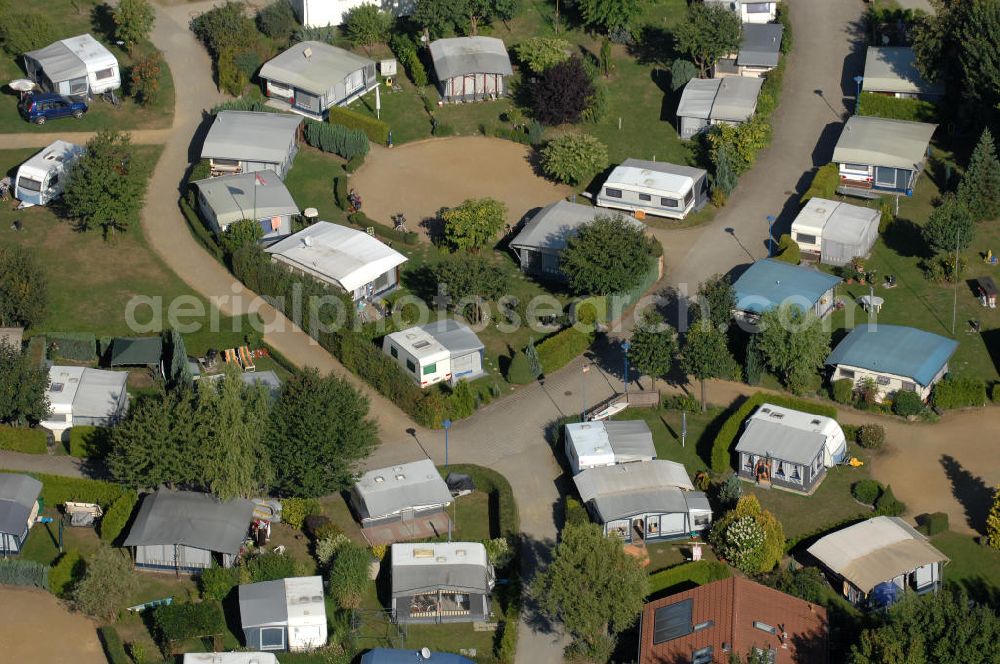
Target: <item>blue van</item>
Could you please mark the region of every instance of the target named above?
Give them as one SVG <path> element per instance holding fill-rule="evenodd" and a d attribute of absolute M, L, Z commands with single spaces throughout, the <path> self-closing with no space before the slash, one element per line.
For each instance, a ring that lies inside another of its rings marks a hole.
<path fill-rule="evenodd" d="M 79 119 L 88 111 L 88 105 L 82 101 L 77 101 L 55 93 L 25 94 L 18 105 L 19 111 L 26 121 L 39 125 L 44 124 L 47 120 L 68 117 Z"/>

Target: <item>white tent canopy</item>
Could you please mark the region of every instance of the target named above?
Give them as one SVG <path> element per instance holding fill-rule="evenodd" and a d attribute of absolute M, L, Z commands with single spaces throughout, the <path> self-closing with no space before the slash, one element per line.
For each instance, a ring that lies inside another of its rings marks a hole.
<path fill-rule="evenodd" d="M 30 78 L 43 87 L 62 94 L 78 95 L 99 94 L 120 88 L 121 82 L 119 63 L 113 54 L 90 34 L 84 34 L 55 42 L 41 49 L 24 54 L 25 67 Z"/>

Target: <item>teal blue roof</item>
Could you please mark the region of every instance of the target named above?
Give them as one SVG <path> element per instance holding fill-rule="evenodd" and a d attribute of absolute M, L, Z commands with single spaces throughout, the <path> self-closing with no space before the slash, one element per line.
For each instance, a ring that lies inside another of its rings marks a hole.
<path fill-rule="evenodd" d="M 876 372 L 912 378 L 916 383 L 927 387 L 957 349 L 958 341 L 910 327 L 880 324 L 865 324 L 854 328 L 826 359 L 826 365 L 843 365 L 866 369 Z"/>
<path fill-rule="evenodd" d="M 737 310 L 755 313 L 762 313 L 786 303 L 805 305 L 804 308 L 810 308 L 818 302 L 823 295 L 842 280 L 838 277 L 810 268 L 802 267 L 771 259 L 757 260 L 733 284 Z"/>

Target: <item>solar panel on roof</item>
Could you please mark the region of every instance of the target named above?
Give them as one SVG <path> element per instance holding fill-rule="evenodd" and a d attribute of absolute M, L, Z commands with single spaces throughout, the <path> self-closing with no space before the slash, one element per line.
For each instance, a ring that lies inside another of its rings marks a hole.
<path fill-rule="evenodd" d="M 659 608 L 654 613 L 654 624 L 653 643 L 657 644 L 672 640 L 689 634 L 693 631 L 692 620 L 693 600 L 689 599 Z"/>

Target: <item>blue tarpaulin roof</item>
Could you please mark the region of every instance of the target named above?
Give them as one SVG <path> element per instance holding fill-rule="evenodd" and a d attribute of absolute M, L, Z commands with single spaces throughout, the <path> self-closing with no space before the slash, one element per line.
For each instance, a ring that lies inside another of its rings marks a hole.
<path fill-rule="evenodd" d="M 922 386 L 927 386 L 950 358 L 957 348 L 959 342 L 945 337 L 910 327 L 881 324 L 865 324 L 857 327 L 838 345 L 826 360 L 826 365 L 845 365 L 911 378 Z"/>
<path fill-rule="evenodd" d="M 816 304 L 823 295 L 842 280 L 838 277 L 809 268 L 797 266 L 771 259 L 757 261 L 746 270 L 733 285 L 737 310 L 755 313 L 760 313 L 777 307 L 786 302 L 809 308 Z"/>
<path fill-rule="evenodd" d="M 411 650 L 376 648 L 365 653 L 361 659 L 361 664 L 419 664 L 424 661 L 433 664 L 473 664 L 472 660 L 462 656 L 450 653 L 434 652 L 429 659 L 423 658 L 418 650 Z"/>

